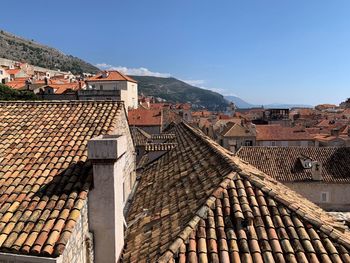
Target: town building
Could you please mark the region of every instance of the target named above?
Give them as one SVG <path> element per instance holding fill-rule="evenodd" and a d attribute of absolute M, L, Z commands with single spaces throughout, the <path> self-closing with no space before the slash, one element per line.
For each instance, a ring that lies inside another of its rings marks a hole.
<path fill-rule="evenodd" d="M 286 127 L 279 125 L 256 125 L 256 145 L 259 146 L 305 146 L 303 147 L 311 146 L 315 146 L 315 141 L 313 137 L 305 129 Z"/>
<path fill-rule="evenodd" d="M 129 125 L 132 127 L 137 127 L 141 129 L 150 134 L 159 134 L 162 132 L 163 128 L 163 110 L 161 109 L 146 109 L 139 107 L 141 108 L 130 110 L 129 109 L 128 115 Z"/>
<path fill-rule="evenodd" d="M 242 125 L 233 122 L 229 122 L 226 126 L 223 130 L 223 131 L 217 134 L 217 140 L 216 140 L 220 145 L 234 153 L 241 147 L 244 146 L 252 146 L 256 145 L 256 139 L 255 128 L 254 126 Z"/>
<path fill-rule="evenodd" d="M 104 71 L 94 76 L 86 79 L 87 88 L 79 91 L 78 92 L 79 99 L 84 100 L 119 100 L 124 101 L 125 105 L 127 109 L 136 109 L 138 106 L 138 86 L 137 81 L 123 74 L 118 71 L 111 70 L 109 71 Z"/>
<path fill-rule="evenodd" d="M 163 147 L 171 139 L 173 143 L 162 156 L 143 166 L 135 175 L 135 152 L 123 102 L 111 101 L 51 102 L 0 102 L 0 109 L 0 256 L 0 261 L 8 263 L 36 262 L 40 263 L 145 262 L 327 262 L 350 262 L 350 244 L 348 227 L 329 215 L 323 210 L 289 188 L 235 156 L 195 128 L 185 123 L 172 123 L 163 130 L 167 133 L 152 135 L 148 151 L 155 147 Z"/>
<path fill-rule="evenodd" d="M 13 263 L 31 262 L 44 263 L 65 263 L 116 262 L 123 248 L 124 224 L 123 218 L 128 208 L 135 184 L 135 152 L 127 121 L 125 108 L 122 102 L 66 101 L 59 102 L 0 102 L 0 262 Z"/>
<path fill-rule="evenodd" d="M 10 76 L 6 70 L 7 69 L 5 69 L 0 66 L 0 84 L 4 84 L 10 80 Z"/>
<path fill-rule="evenodd" d="M 335 211 L 350 211 L 350 147 L 323 147 L 319 148 L 315 147 L 243 147 L 237 152 L 237 156 L 289 187 L 326 210 Z"/>

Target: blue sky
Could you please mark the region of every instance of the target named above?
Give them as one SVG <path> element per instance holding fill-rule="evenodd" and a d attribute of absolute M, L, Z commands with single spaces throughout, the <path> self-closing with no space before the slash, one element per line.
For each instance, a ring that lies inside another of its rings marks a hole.
<path fill-rule="evenodd" d="M 350 0 L 220 0 L 216 1 L 202 0 L 129 0 L 125 1 L 113 0 L 102 1 L 76 0 L 54 2 L 45 0 L 34 0 L 17 2 L 7 1 L 1 4 L 0 28 L 26 38 L 60 49 L 65 53 L 77 56 L 91 63 L 120 68 L 132 73 L 153 74 L 164 76 L 170 75 L 197 85 L 215 90 L 225 95 L 237 95 L 249 102 L 258 104 L 275 103 L 302 103 L 306 104 L 331 103 L 338 103 L 350 96 Z"/>

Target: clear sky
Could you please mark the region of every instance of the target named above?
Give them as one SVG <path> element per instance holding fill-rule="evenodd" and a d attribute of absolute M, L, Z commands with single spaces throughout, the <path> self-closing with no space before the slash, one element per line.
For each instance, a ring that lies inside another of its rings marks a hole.
<path fill-rule="evenodd" d="M 331 103 L 338 103 L 350 96 L 350 0 L 344 0 L 159 0 L 64 0 L 58 1 L 32 0 L 30 1 L 6 1 L 1 4 L 0 28 L 26 38 L 60 49 L 65 53 L 74 55 L 101 67 L 125 67 L 128 73 L 170 75 L 197 85 L 215 90 L 225 95 L 237 95 L 249 102 L 258 104 L 273 103 L 302 103 L 306 104 Z"/>

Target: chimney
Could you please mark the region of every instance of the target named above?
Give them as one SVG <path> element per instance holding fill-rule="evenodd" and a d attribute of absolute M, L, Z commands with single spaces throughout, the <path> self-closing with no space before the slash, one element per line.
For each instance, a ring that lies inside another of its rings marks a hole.
<path fill-rule="evenodd" d="M 103 71 L 102 74 L 102 78 L 107 78 L 109 74 L 109 72 L 107 71 Z"/>
<path fill-rule="evenodd" d="M 312 176 L 312 180 L 317 181 L 322 181 L 323 177 L 322 179 L 322 165 L 321 163 L 317 161 L 313 161 L 312 163 L 311 172 Z"/>
<path fill-rule="evenodd" d="M 333 128 L 331 131 L 331 136 L 339 137 L 340 131 L 340 129 L 338 128 Z"/>
<path fill-rule="evenodd" d="M 114 263 L 118 261 L 120 255 L 124 245 L 124 216 L 123 212 L 124 204 L 124 200 L 123 168 L 125 167 L 127 146 L 127 139 L 125 135 L 104 135 L 91 139 L 88 143 L 88 158 L 92 161 L 93 167 L 93 188 L 90 192 L 88 201 L 89 207 L 89 222 L 90 228 L 94 236 L 94 241 L 95 261 L 98 262 Z"/>

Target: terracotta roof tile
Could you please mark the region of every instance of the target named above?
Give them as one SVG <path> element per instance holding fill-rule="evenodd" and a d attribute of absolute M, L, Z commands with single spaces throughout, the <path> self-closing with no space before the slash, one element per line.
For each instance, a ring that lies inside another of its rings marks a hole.
<path fill-rule="evenodd" d="M 320 208 L 272 178 L 236 157 L 200 132 L 185 123 L 173 126 L 172 132 L 176 132 L 177 147 L 173 149 L 156 161 L 148 165 L 140 175 L 141 179 L 135 194 L 127 220 L 126 243 L 122 258 L 122 262 L 284 262 L 319 261 L 328 259 L 340 261 L 349 257 L 350 243 L 346 226 L 337 222 Z"/>
<path fill-rule="evenodd" d="M 256 125 L 256 136 L 257 136 L 256 140 L 259 141 L 282 141 L 303 140 L 313 140 L 312 136 L 307 132 L 303 130 L 297 129 L 298 128 L 285 127 L 278 125 Z"/>
<path fill-rule="evenodd" d="M 99 73 L 94 76 L 89 78 L 86 80 L 87 82 L 92 81 L 90 82 L 99 81 L 128 81 L 137 83 L 137 81 L 126 75 L 125 75 L 118 71 L 114 70 L 110 70 L 108 71 L 104 71 Z"/>
<path fill-rule="evenodd" d="M 324 182 L 331 183 L 350 183 L 350 147 L 243 147 L 237 152 L 237 156 L 279 181 L 287 182 L 302 181 L 308 182 L 312 181 L 311 169 L 304 169 L 299 158 L 303 156 L 312 160 L 320 162 L 322 165 L 322 177 Z"/>
<path fill-rule="evenodd" d="M 123 104 L 116 102 L 0 102 L 0 177 L 0 251 L 10 251 L 18 253 L 52 256 L 58 256 L 62 253 L 79 216 L 90 186 L 92 175 L 91 165 L 87 160 L 86 144 L 89 139 L 98 135 L 110 133 L 116 126 L 115 120 L 123 109 Z"/>
<path fill-rule="evenodd" d="M 129 110 L 128 115 L 129 125 L 132 126 L 160 126 L 162 123 L 162 110 L 156 109 L 147 109 L 139 108 L 137 109 Z"/>
<path fill-rule="evenodd" d="M 142 146 L 146 145 L 147 142 L 151 139 L 151 135 L 141 129 L 137 127 L 130 127 L 132 138 L 135 146 Z"/>

